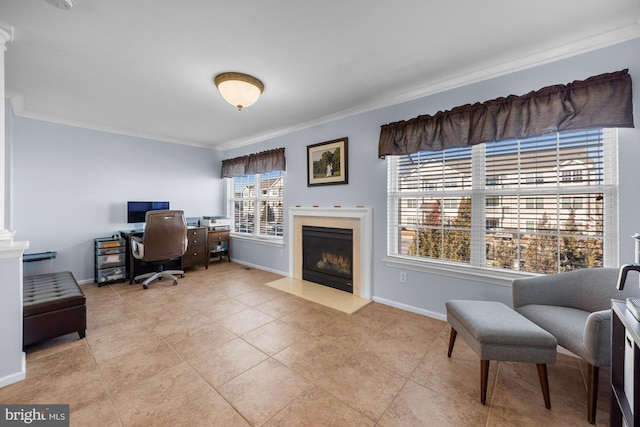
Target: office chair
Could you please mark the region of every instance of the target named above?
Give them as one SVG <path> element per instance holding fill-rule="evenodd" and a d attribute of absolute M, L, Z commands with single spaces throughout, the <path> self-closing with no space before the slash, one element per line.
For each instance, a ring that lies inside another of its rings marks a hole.
<path fill-rule="evenodd" d="M 165 264 L 172 260 L 181 258 L 186 251 L 188 242 L 187 237 L 187 227 L 183 211 L 169 210 L 147 211 L 145 218 L 146 222 L 143 237 L 131 236 L 131 246 L 132 254 L 135 258 L 158 265 L 158 269 L 154 272 L 139 275 L 134 278 L 135 282 L 144 279 L 143 288 L 147 290 L 149 283 L 155 280 L 165 278 L 173 280 L 173 284 L 177 286 L 177 279 L 174 275 L 184 276 L 184 270 L 164 270 Z"/>

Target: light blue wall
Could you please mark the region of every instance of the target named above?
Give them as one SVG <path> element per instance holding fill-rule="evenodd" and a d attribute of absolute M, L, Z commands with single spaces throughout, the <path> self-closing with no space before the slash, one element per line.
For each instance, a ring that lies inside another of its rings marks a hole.
<path fill-rule="evenodd" d="M 640 39 L 608 48 L 506 75 L 405 103 L 318 126 L 266 141 L 226 152 L 225 159 L 277 147 L 284 147 L 287 160 L 285 206 L 351 206 L 362 205 L 373 208 L 374 225 L 373 252 L 373 295 L 376 300 L 441 318 L 445 311 L 444 304 L 448 299 L 459 298 L 496 300 L 511 304 L 511 288 L 415 271 L 409 271 L 407 284 L 399 284 L 399 269 L 385 266 L 386 248 L 386 161 L 376 158 L 380 126 L 387 123 L 415 117 L 421 114 L 431 114 L 460 105 L 488 100 L 512 94 L 520 95 L 549 85 L 566 83 L 594 75 L 629 68 L 634 82 L 634 99 L 639 99 L 640 73 Z M 633 242 L 630 236 L 640 230 L 640 193 L 637 189 L 640 181 L 640 129 L 624 129 L 619 132 L 619 161 L 618 170 L 620 178 L 619 263 L 633 262 Z M 318 187 L 306 187 L 306 146 L 341 137 L 349 137 L 349 185 Z M 280 258 L 274 250 L 260 262 L 261 253 L 266 252 L 263 245 L 246 242 L 234 245 L 233 257 L 237 260 L 288 273 L 288 236 L 285 234 L 285 256 Z M 640 126 L 638 104 L 636 100 L 635 122 Z"/>
<path fill-rule="evenodd" d="M 28 119 L 12 118 L 10 140 L 12 153 L 11 228 L 17 229 L 17 239 L 31 241 L 30 252 L 56 250 L 59 254 L 55 264 L 56 270 L 71 269 L 79 280 L 93 280 L 92 239 L 126 227 L 124 202 L 134 199 L 169 199 L 173 207 L 184 209 L 188 215 L 222 214 L 224 205 L 224 186 L 219 177 L 221 155 L 215 151 L 92 131 Z M 443 317 L 445 300 L 456 298 L 497 300 L 510 304 L 512 290 L 508 287 L 410 271 L 407 284 L 399 284 L 399 269 L 385 266 L 386 248 L 386 161 L 376 158 L 380 126 L 387 123 L 511 94 L 522 94 L 553 84 L 562 84 L 594 75 L 629 68 L 634 82 L 634 99 L 639 99 L 640 69 L 640 39 L 608 48 L 499 77 L 398 105 L 350 117 L 225 152 L 224 158 L 262 151 L 270 148 L 285 147 L 287 160 L 285 206 L 366 206 L 373 209 L 373 295 L 376 300 L 433 316 Z M 633 262 L 633 242 L 630 236 L 640 230 L 640 193 L 637 189 L 640 181 L 640 129 L 622 129 L 619 134 L 620 215 L 619 220 L 619 263 Z M 349 184 L 344 186 L 306 187 L 306 145 L 341 138 L 349 137 Z M 284 248 L 233 239 L 232 256 L 237 261 L 282 273 L 289 272 L 288 224 L 285 224 Z M 636 100 L 636 123 L 640 126 L 638 107 Z"/>
<path fill-rule="evenodd" d="M 7 228 L 17 230 L 16 239 L 30 241 L 28 253 L 58 251 L 54 264 L 56 270 L 71 270 L 79 282 L 93 282 L 94 270 L 93 239 L 131 228 L 126 222 L 126 201 L 131 200 L 169 200 L 172 208 L 185 210 L 185 216 L 219 215 L 224 213 L 224 186 L 219 178 L 221 155 L 218 151 L 155 141 L 34 120 L 12 117 L 9 140 L 12 156 L 12 214 Z"/>

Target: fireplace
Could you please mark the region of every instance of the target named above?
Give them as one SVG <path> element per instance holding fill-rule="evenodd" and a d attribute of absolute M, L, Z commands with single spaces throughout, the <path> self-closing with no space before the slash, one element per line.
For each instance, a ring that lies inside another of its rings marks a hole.
<path fill-rule="evenodd" d="M 302 227 L 307 226 L 334 228 L 352 230 L 352 294 L 360 298 L 370 300 L 372 295 L 372 249 L 373 245 L 372 220 L 372 209 L 363 207 L 348 208 L 342 207 L 296 207 L 289 208 L 289 223 L 290 267 L 289 276 L 294 279 L 304 281 L 302 277 L 303 254 L 302 243 Z"/>
<path fill-rule="evenodd" d="M 348 292 L 353 294 L 353 230 L 341 228 L 309 226 L 304 225 L 302 229 L 302 279 L 325 285 Z"/>

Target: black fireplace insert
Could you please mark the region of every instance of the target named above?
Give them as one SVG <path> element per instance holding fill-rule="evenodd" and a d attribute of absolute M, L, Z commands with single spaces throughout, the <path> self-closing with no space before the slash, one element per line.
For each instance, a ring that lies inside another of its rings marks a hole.
<path fill-rule="evenodd" d="M 353 229 L 310 226 L 302 226 L 302 279 L 325 285 L 348 292 L 353 294 Z"/>

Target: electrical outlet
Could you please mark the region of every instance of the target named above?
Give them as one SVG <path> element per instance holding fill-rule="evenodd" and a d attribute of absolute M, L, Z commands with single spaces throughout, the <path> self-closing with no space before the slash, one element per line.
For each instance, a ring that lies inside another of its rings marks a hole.
<path fill-rule="evenodd" d="M 407 273 L 403 271 L 401 272 L 400 273 L 400 283 L 407 283 Z"/>

